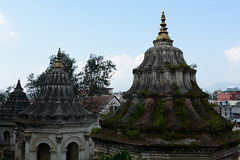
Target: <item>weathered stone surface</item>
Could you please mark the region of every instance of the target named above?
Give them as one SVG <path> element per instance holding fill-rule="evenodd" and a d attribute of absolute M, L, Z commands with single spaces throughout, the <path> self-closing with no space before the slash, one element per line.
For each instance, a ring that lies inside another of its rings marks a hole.
<path fill-rule="evenodd" d="M 137 68 L 133 69 L 134 80 L 131 88 L 124 95 L 127 100 L 114 115 L 107 119 L 99 122 L 102 128 L 100 133 L 91 135 L 96 145 L 98 154 L 105 153 L 111 153 L 123 150 L 129 150 L 133 156 L 140 155 L 148 159 L 163 159 L 167 157 L 170 159 L 195 159 L 199 158 L 208 159 L 219 159 L 230 155 L 236 151 L 236 145 L 238 144 L 240 137 L 232 132 L 232 124 L 217 113 L 207 101 L 208 95 L 203 92 L 198 86 L 196 80 L 196 71 L 193 67 L 186 64 L 181 50 L 172 46 L 172 41 L 167 35 L 164 13 L 162 19 L 161 27 L 158 38 L 152 42 L 155 44 L 145 52 L 144 60 Z"/>
<path fill-rule="evenodd" d="M 181 93 L 186 93 L 190 89 L 192 89 L 193 84 L 192 83 L 196 84 L 196 77 L 195 79 L 196 70 L 187 65 L 183 58 L 183 54 L 181 50 L 175 47 L 168 45 L 159 45 L 152 47 L 145 52 L 145 56 L 143 62 L 138 67 L 133 70 L 134 78 L 133 84 L 131 88 L 126 92 L 125 96 L 129 95 L 130 96 L 135 94 L 139 94 L 144 91 L 151 92 L 149 93 L 165 94 L 169 92 L 173 92 L 173 85 L 177 85 Z"/>
<path fill-rule="evenodd" d="M 127 100 L 127 104 L 123 105 L 123 108 L 114 115 L 122 117 L 116 121 L 105 121 L 101 123 L 101 127 L 114 128 L 113 126 L 123 129 L 128 126 L 132 129 L 138 129 L 145 133 L 152 132 L 162 133 L 166 131 L 183 133 L 188 132 L 211 132 L 227 130 L 231 129 L 232 127 L 231 123 L 218 115 L 208 102 L 207 99 L 208 95 L 206 94 L 198 87 L 195 75 L 197 70 L 186 64 L 181 50 L 168 44 L 155 43 L 155 46 L 147 50 L 143 61 L 137 68 L 133 69 L 134 78 L 132 86 L 124 95 Z M 140 116 L 132 122 L 133 116 L 137 112 L 136 105 L 143 105 L 143 110 Z M 157 122 L 159 117 L 163 121 Z M 121 113 L 124 108 L 126 113 Z M 161 115 L 158 115 L 157 112 L 161 112 Z M 158 127 L 157 123 L 160 123 Z"/>
<path fill-rule="evenodd" d="M 20 118 L 16 121 L 26 123 L 36 123 L 36 125 L 41 124 L 58 124 L 81 123 L 91 123 L 96 120 L 92 118 L 92 114 L 85 109 L 80 103 L 74 94 L 68 75 L 63 69 L 62 67 L 53 67 L 51 72 L 48 74 L 46 79 L 42 86 L 42 90 L 39 97 L 35 98 L 35 102 L 26 109 L 20 113 Z"/>
<path fill-rule="evenodd" d="M 78 99 L 75 95 L 73 91 L 72 85 L 69 79 L 69 76 L 67 72 L 65 72 L 60 59 L 61 54 L 59 50 L 57 61 L 56 59 L 55 65 L 51 69 L 50 73 L 48 73 L 46 79 L 43 83 L 41 87 L 41 92 L 39 96 L 35 98 L 35 101 L 26 109 L 20 113 L 20 117 L 15 121 L 18 125 L 30 125 L 34 126 L 49 124 L 86 124 L 84 123 L 90 124 L 96 121 L 91 112 L 87 111 L 80 103 Z"/>
<path fill-rule="evenodd" d="M 27 108 L 30 104 L 28 98 L 26 97 L 26 93 L 23 92 L 23 87 L 22 89 L 20 81 L 19 79 L 16 87 L 13 92 L 11 92 L 9 97 L 6 102 L 0 109 L 0 119 L 7 119 L 12 120 L 18 117 L 19 113 L 20 112 Z"/>
<path fill-rule="evenodd" d="M 41 157 L 57 160 L 75 159 L 84 160 L 88 160 L 93 153 L 93 144 L 91 139 L 87 138 L 92 129 L 97 123 L 97 119 L 93 117 L 92 113 L 88 112 L 80 103 L 73 91 L 72 86 L 67 73 L 64 70 L 61 61 L 61 52 L 59 48 L 58 57 L 53 66 L 45 81 L 42 85 L 41 94 L 36 98 L 34 103 L 29 106 L 28 108 L 21 112 L 19 118 L 15 122 L 17 125 L 15 129 L 17 137 L 16 139 L 15 158 L 16 159 L 32 160 L 41 159 Z"/>

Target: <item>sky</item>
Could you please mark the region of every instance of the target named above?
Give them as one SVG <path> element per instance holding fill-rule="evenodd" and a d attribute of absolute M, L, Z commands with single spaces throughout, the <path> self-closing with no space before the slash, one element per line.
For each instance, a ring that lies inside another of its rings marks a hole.
<path fill-rule="evenodd" d="M 131 87 L 133 80 L 132 70 L 138 66 L 142 61 L 146 50 L 153 46 L 153 40 L 157 37 L 160 27 L 162 10 L 165 12 L 167 27 L 174 46 L 182 50 L 184 58 L 189 65 L 193 64 L 197 64 L 197 72 L 196 76 L 199 87 L 203 89 L 215 84 L 223 82 L 231 82 L 240 83 L 240 18 L 239 0 L 172 0 L 101 0 L 97 1 L 89 0 L 70 0 L 66 1 L 62 0 L 43 0 L 39 1 L 27 0 L 1 0 L 0 13 L 0 90 L 4 90 L 9 86 L 16 85 L 19 78 L 23 87 L 26 85 L 28 74 L 33 73 L 37 76 L 47 68 L 49 64 L 49 56 L 56 55 L 59 47 L 72 58 L 76 59 L 78 67 L 76 72 L 80 72 L 89 58 L 90 54 L 102 55 L 107 60 L 112 60 L 116 65 L 117 70 L 112 78 L 110 87 L 117 91 L 126 91 Z"/>

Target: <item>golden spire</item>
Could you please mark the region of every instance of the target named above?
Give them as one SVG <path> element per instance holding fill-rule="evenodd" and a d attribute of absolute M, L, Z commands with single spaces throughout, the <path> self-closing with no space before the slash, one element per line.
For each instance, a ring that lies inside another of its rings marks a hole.
<path fill-rule="evenodd" d="M 57 60 L 56 58 L 55 63 L 53 67 L 63 67 L 62 63 L 61 62 L 61 52 L 60 48 L 59 48 L 57 56 Z"/>
<path fill-rule="evenodd" d="M 159 25 L 161 26 L 160 31 L 158 34 L 159 34 L 157 38 L 156 39 L 156 40 L 163 39 L 169 39 L 170 40 L 171 39 L 168 35 L 167 29 L 169 28 L 166 28 L 166 24 L 167 25 L 165 22 L 166 18 L 165 19 L 164 10 L 162 13 L 161 19 L 162 23 Z"/>

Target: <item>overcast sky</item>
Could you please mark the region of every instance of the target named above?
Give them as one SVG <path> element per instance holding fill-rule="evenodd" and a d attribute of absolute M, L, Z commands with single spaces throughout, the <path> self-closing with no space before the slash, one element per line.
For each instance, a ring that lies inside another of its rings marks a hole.
<path fill-rule="evenodd" d="M 77 61 L 79 72 L 91 53 L 104 56 L 105 59 L 110 59 L 115 63 L 117 68 L 110 87 L 114 88 L 114 91 L 126 91 L 131 87 L 133 79 L 132 70 L 141 63 L 145 52 L 148 48 L 153 46 L 152 42 L 157 36 L 160 26 L 161 12 L 165 11 L 166 19 L 169 35 L 174 41 L 173 45 L 179 48 L 183 51 L 185 60 L 189 64 L 197 64 L 197 81 L 199 85 L 203 89 L 211 85 L 222 82 L 240 82 L 240 1 L 238 0 L 168 0 L 108 0 L 110 1 L 102 0 L 89 1 L 77 0 L 43 0 L 39 1 L 27 0 L 1 0 L 0 11 L 0 73 L 1 77 L 0 82 L 0 89 L 4 90 L 7 86 L 16 84 L 18 79 L 20 79 L 23 87 L 26 83 L 26 77 L 31 73 L 39 74 L 47 68 L 50 56 L 57 53 L 59 47 Z"/>

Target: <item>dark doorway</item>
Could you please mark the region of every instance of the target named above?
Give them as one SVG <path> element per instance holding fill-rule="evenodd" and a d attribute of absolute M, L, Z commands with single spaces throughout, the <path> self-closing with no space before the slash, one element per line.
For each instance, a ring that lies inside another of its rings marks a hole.
<path fill-rule="evenodd" d="M 22 141 L 21 146 L 21 160 L 25 160 L 25 141 Z"/>
<path fill-rule="evenodd" d="M 4 139 L 6 144 L 9 145 L 10 145 L 10 132 L 9 131 L 5 131 L 4 134 Z"/>
<path fill-rule="evenodd" d="M 79 158 L 78 159 L 79 155 L 78 153 L 79 151 L 77 143 L 73 142 L 72 141 L 69 145 L 68 143 L 67 149 L 66 160 L 78 160 Z"/>
<path fill-rule="evenodd" d="M 38 148 L 37 155 L 37 160 L 50 160 L 50 149 L 49 145 L 45 143 L 40 143 L 42 144 L 39 144 L 37 148 Z"/>

